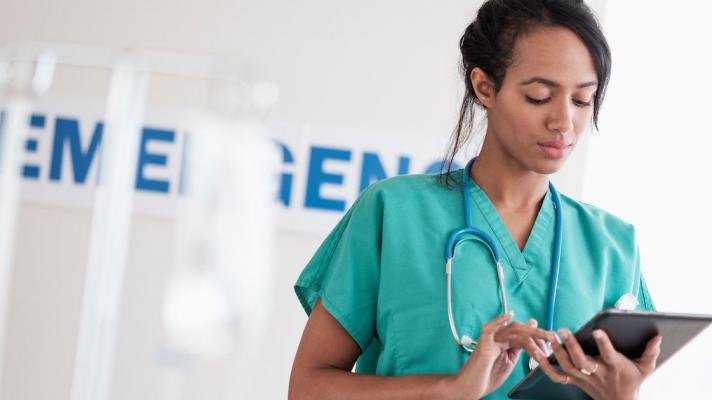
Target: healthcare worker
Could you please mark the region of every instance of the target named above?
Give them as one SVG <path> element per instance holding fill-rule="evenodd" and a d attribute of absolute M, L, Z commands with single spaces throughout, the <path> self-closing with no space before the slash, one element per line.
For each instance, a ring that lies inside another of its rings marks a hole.
<path fill-rule="evenodd" d="M 363 192 L 319 248 L 296 282 L 295 292 L 309 316 L 293 365 L 289 393 L 291 399 L 506 399 L 506 394 L 538 362 L 553 381 L 578 386 L 595 399 L 635 399 L 642 382 L 653 372 L 661 337 L 650 339 L 641 359 L 629 360 L 614 349 L 604 332 L 595 333 L 601 356 L 587 357 L 571 334 L 602 308 L 612 307 L 624 295 L 632 296 L 642 309 L 655 309 L 644 281 L 633 227 L 607 212 L 560 194 L 549 183 L 549 176 L 559 170 L 591 122 L 596 123 L 610 73 L 610 51 L 595 17 L 581 0 L 492 0 L 485 2 L 461 38 L 462 67 L 466 92 L 443 174 L 394 177 L 372 185 Z M 452 170 L 452 159 L 470 137 L 474 113 L 484 113 L 487 123 L 480 154 L 463 169 Z M 545 358 L 546 347 L 550 346 L 563 370 L 555 371 Z"/>

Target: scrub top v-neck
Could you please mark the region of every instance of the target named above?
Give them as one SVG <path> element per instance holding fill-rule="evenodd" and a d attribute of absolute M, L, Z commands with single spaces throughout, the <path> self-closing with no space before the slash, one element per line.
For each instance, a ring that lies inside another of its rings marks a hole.
<path fill-rule="evenodd" d="M 327 311 L 341 324 L 363 351 L 357 363 L 356 372 L 390 376 L 417 374 L 452 374 L 460 369 L 469 355 L 455 343 L 450 332 L 447 313 L 443 251 L 450 233 L 464 225 L 462 187 L 448 188 L 440 184 L 437 175 L 413 175 L 390 178 L 371 185 L 363 192 L 320 246 L 295 283 L 296 294 L 308 315 L 319 298 Z M 606 212 L 560 194 L 564 224 L 561 263 L 554 327 L 575 330 L 603 308 L 612 307 L 621 295 L 631 293 L 637 296 L 642 309 L 655 309 L 642 276 L 633 226 Z M 468 191 L 473 201 L 473 224 L 493 237 L 501 251 L 509 306 L 515 313 L 515 320 L 523 322 L 533 317 L 544 326 L 554 238 L 554 206 L 549 193 L 545 197 L 524 248 L 520 251 L 485 192 L 475 182 Z M 476 241 L 458 245 L 453 272 L 453 314 L 460 333 L 477 339 L 482 326 L 502 312 L 495 267 L 487 250 Z M 529 372 L 525 355 L 505 383 L 487 399 L 506 399 L 506 392 Z M 457 170 L 452 177 L 454 182 L 461 182 L 463 170 Z"/>
<path fill-rule="evenodd" d="M 539 264 L 551 265 L 552 254 L 549 247 L 545 246 L 550 239 L 553 246 L 553 237 L 555 214 L 554 206 L 551 196 L 551 192 L 547 191 L 528 238 L 524 247 L 521 251 L 511 236 L 506 226 L 486 193 L 472 180 L 473 184 L 469 191 L 472 200 L 479 213 L 479 217 L 485 221 L 499 249 L 503 250 L 503 254 L 507 261 L 517 282 L 523 282 L 532 266 Z"/>

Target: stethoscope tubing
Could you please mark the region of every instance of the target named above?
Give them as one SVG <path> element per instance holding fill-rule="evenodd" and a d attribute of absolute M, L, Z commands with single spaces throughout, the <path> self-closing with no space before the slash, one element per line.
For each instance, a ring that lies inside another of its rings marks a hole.
<path fill-rule="evenodd" d="M 466 335 L 460 336 L 455 323 L 452 308 L 452 268 L 456 247 L 461 243 L 467 240 L 475 240 L 483 243 L 488 250 L 497 270 L 497 277 L 500 288 L 501 301 L 504 314 L 509 311 L 505 287 L 504 273 L 499 252 L 495 242 L 487 233 L 473 226 L 472 207 L 468 190 L 471 185 L 470 176 L 471 167 L 476 158 L 472 158 L 467 164 L 463 173 L 463 202 L 466 226 L 455 230 L 448 239 L 445 251 L 446 264 L 445 262 L 448 319 L 454 339 L 458 345 L 468 352 L 472 352 L 477 342 Z M 548 187 L 551 194 L 555 209 L 555 233 L 552 266 L 547 302 L 547 310 L 546 329 L 552 331 L 554 324 L 554 314 L 560 269 L 563 220 L 559 194 L 550 181 Z"/>

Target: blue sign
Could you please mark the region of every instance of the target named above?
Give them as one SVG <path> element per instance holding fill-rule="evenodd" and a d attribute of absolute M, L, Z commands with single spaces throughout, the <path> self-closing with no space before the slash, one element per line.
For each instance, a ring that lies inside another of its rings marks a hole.
<path fill-rule="evenodd" d="M 43 181 L 51 184 L 68 181 L 77 186 L 96 186 L 96 179 L 88 180 L 89 174 L 93 167 L 98 168 L 104 130 L 104 122 L 98 121 L 91 126 L 82 125 L 79 118 L 75 117 L 34 113 L 29 119 L 29 133 L 24 146 L 25 155 L 35 155 L 35 161 L 26 161 L 21 169 L 22 179 L 29 181 Z M 344 174 L 326 170 L 325 163 L 341 163 L 346 166 L 357 161 L 362 165 L 357 178 L 359 192 L 372 183 L 388 177 L 381 155 L 374 151 L 365 151 L 359 154 L 347 147 L 332 147 L 321 145 L 311 145 L 305 157 L 306 174 L 304 198 L 297 202 L 293 197 L 294 173 L 284 172 L 280 175 L 276 200 L 288 208 L 296 205 L 309 209 L 343 212 L 347 205 L 347 199 L 322 195 L 322 188 L 344 186 Z M 189 135 L 173 128 L 146 126 L 141 129 L 134 185 L 136 191 L 167 195 L 182 195 L 185 170 L 184 162 Z M 397 156 L 396 163 L 398 176 L 415 172 L 432 174 L 440 172 L 441 160 L 434 160 L 422 171 L 411 171 L 411 156 L 405 154 Z M 287 144 L 275 139 L 275 143 L 281 152 L 281 161 L 285 171 L 293 170 L 297 159 Z M 148 167 L 153 171 L 167 169 L 161 178 L 147 174 Z M 168 171 L 169 157 L 178 157 L 172 163 L 180 167 L 175 171 Z M 182 146 L 182 151 L 165 151 L 166 146 Z M 151 144 L 162 144 L 163 151 L 152 149 Z M 41 146 L 49 146 L 49 152 L 40 153 Z M 37 160 L 37 155 L 47 154 L 47 159 Z"/>

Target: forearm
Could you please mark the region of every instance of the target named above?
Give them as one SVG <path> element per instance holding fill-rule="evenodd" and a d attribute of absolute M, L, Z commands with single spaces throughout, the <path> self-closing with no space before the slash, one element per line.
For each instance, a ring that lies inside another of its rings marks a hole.
<path fill-rule="evenodd" d="M 392 377 L 358 374 L 334 368 L 323 368 L 306 373 L 300 378 L 296 377 L 290 382 L 289 395 L 290 400 L 330 399 L 349 400 L 356 400 L 367 399 L 372 400 L 425 399 L 458 399 L 463 398 L 459 393 L 459 387 L 454 375 L 411 375 Z M 475 399 L 479 397 L 474 393 L 467 399 Z"/>

